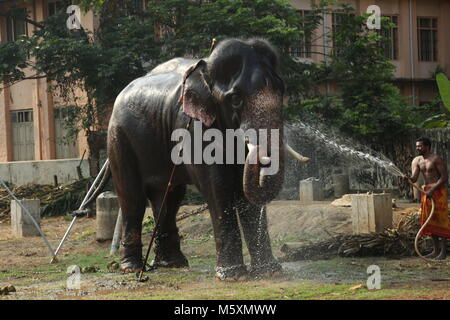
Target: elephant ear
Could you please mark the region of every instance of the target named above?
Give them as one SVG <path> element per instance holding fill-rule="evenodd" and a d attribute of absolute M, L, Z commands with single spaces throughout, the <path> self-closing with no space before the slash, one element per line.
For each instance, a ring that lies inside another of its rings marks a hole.
<path fill-rule="evenodd" d="M 216 118 L 216 105 L 212 96 L 209 85 L 206 80 L 206 63 L 204 60 L 200 60 L 199 62 L 191 66 L 185 73 L 183 78 L 182 95 L 180 99 L 183 105 L 182 109 L 184 113 L 193 118 L 200 120 L 205 126 L 210 127 Z"/>

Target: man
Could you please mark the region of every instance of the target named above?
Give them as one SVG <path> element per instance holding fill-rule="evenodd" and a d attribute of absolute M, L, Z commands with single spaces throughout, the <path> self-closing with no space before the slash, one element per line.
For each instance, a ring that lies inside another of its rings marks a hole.
<path fill-rule="evenodd" d="M 416 149 L 420 156 L 416 159 L 411 177 L 404 177 L 414 184 L 418 179 L 420 173 L 424 174 L 425 186 L 422 187 L 425 192 L 422 196 L 421 201 L 421 214 L 420 221 L 422 226 L 428 218 L 431 211 L 431 198 L 435 201 L 435 207 L 433 217 L 423 231 L 422 235 L 429 235 L 432 237 L 434 246 L 433 251 L 425 258 L 433 258 L 438 260 L 442 260 L 446 258 L 446 239 L 450 237 L 450 225 L 448 213 L 447 182 L 448 178 L 448 174 L 445 161 L 437 155 L 431 153 L 431 143 L 430 139 L 423 137 L 416 140 Z"/>

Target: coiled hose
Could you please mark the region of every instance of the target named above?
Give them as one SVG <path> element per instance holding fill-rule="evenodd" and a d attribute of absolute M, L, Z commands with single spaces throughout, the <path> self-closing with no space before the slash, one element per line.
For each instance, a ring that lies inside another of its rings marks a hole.
<path fill-rule="evenodd" d="M 435 203 L 434 199 L 430 198 L 431 202 L 431 211 L 429 216 L 418 232 L 415 238 L 414 245 L 415 250 L 419 257 L 424 260 L 428 262 L 431 262 L 436 263 L 441 262 L 441 261 L 429 259 L 425 257 L 421 254 L 419 249 L 418 246 L 418 241 L 420 236 L 422 232 L 431 220 L 433 216 L 435 209 Z M 413 187 L 420 191 L 420 192 L 425 193 L 425 191 L 421 188 L 417 186 L 410 182 Z"/>

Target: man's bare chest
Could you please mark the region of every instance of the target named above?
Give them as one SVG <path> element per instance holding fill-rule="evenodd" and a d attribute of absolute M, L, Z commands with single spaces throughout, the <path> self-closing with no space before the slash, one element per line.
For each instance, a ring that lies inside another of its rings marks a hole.
<path fill-rule="evenodd" d="M 432 174 L 437 172 L 435 161 L 426 159 L 424 159 L 418 162 L 420 163 L 418 164 L 422 173 Z"/>

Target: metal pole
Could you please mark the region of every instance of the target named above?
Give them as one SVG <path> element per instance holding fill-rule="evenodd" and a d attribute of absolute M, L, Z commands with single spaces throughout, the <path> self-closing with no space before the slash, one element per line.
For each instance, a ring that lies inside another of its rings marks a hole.
<path fill-rule="evenodd" d="M 49 242 L 42 231 L 37 223 L 34 218 L 28 210 L 21 202 L 21 201 L 17 199 L 13 193 L 4 182 L 4 181 L 0 179 L 0 183 L 2 184 L 9 194 L 18 204 L 26 213 L 40 234 L 51 253 L 52 257 L 55 255 L 54 251 L 51 246 Z"/>
<path fill-rule="evenodd" d="M 104 164 L 87 193 L 82 202 L 78 210 L 83 210 L 85 204 L 87 200 L 94 191 L 95 187 L 96 184 L 105 171 L 107 166 L 109 162 L 108 158 Z M 64 235 L 55 252 L 50 263 L 52 263 L 56 261 L 56 257 L 59 251 L 63 245 L 67 237 L 77 218 L 77 216 L 74 216 L 67 230 Z"/>

